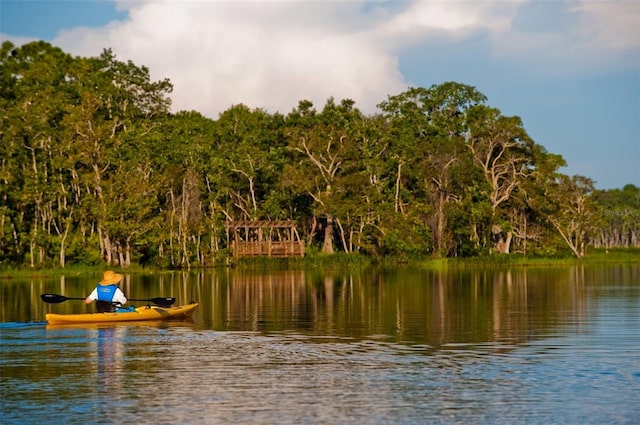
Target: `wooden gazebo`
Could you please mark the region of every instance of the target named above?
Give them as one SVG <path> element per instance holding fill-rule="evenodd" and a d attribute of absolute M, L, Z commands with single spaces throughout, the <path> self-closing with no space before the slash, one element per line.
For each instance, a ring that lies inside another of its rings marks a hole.
<path fill-rule="evenodd" d="M 296 227 L 296 223 L 288 220 L 261 220 L 255 221 L 243 220 L 226 222 L 227 233 L 233 253 L 234 257 L 259 257 L 257 256 L 282 258 L 291 257 L 304 257 L 304 242 L 300 240 Z"/>

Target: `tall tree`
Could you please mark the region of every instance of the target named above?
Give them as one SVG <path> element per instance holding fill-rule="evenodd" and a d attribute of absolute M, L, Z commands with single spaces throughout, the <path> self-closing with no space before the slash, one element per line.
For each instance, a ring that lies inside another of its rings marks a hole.
<path fill-rule="evenodd" d="M 286 136 L 291 150 L 297 154 L 297 160 L 284 171 L 290 183 L 300 192 L 308 194 L 314 201 L 314 217 L 323 220 L 323 253 L 330 253 L 334 251 L 335 202 L 334 197 L 340 175 L 345 170 L 345 163 L 353 151 L 353 140 L 349 133 L 350 122 L 361 117 L 361 112 L 354 107 L 354 102 L 347 99 L 337 105 L 333 99 L 329 99 L 321 113 L 317 114 L 311 102 L 301 101 L 298 107 L 287 118 Z"/>
<path fill-rule="evenodd" d="M 602 209 L 604 225 L 600 229 L 593 237 L 595 246 L 608 248 L 619 247 L 640 247 L 640 188 L 632 184 L 629 184 L 620 189 L 603 190 L 594 192 L 594 200 Z"/>
<path fill-rule="evenodd" d="M 446 210 L 450 202 L 460 200 L 459 194 L 454 192 L 453 171 L 467 153 L 464 146 L 465 136 L 467 132 L 467 114 L 470 109 L 484 102 L 487 98 L 473 87 L 453 82 L 448 82 L 428 88 L 413 88 L 380 104 L 389 119 L 395 137 L 391 149 L 395 154 L 397 171 L 395 197 L 397 211 L 403 211 L 405 203 L 401 201 L 402 186 L 406 187 L 414 196 L 411 207 L 413 213 L 422 217 L 423 224 L 430 226 L 435 242 L 435 251 L 441 255 L 445 255 L 451 247 L 451 235 L 447 235 Z"/>
<path fill-rule="evenodd" d="M 73 209 L 68 198 L 70 191 L 65 178 L 59 175 L 66 154 L 57 148 L 61 134 L 59 130 L 63 116 L 63 107 L 70 100 L 65 88 L 72 57 L 44 42 L 36 42 L 17 47 L 6 41 L 2 47 L 2 54 L 0 63 L 2 79 L 2 137 L 4 185 L 1 189 L 3 200 L 15 210 L 16 215 L 3 213 L 3 227 L 10 228 L 19 247 L 18 238 L 28 239 L 28 256 L 31 266 L 43 264 L 52 251 L 58 250 L 60 263 L 63 267 L 65 262 L 64 254 Z"/>
<path fill-rule="evenodd" d="M 522 253 L 540 253 L 551 252 L 546 245 L 553 245 L 550 241 L 550 231 L 547 217 L 549 205 L 547 194 L 556 186 L 560 174 L 558 170 L 562 167 L 566 166 L 566 162 L 562 156 L 550 153 L 542 146 L 535 144 L 532 150 L 535 166 L 515 195 L 514 199 L 509 203 L 509 211 L 514 239 L 515 249 Z"/>
<path fill-rule="evenodd" d="M 116 218 L 110 215 L 110 207 L 119 201 L 115 195 L 120 191 L 110 186 L 119 183 L 110 177 L 119 170 L 123 146 L 128 132 L 135 130 L 142 133 L 145 128 L 150 131 L 154 124 L 154 119 L 168 113 L 170 102 L 166 96 L 171 92 L 172 86 L 168 80 L 152 82 L 147 68 L 137 66 L 130 62 L 120 62 L 110 50 L 105 50 L 98 58 L 78 58 L 69 77 L 73 92 L 73 101 L 67 109 L 64 124 L 66 132 L 64 136 L 71 156 L 75 162 L 74 172 L 91 197 L 83 206 L 84 220 L 96 223 L 101 252 L 107 263 L 121 262 L 123 246 L 128 244 L 114 239 L 111 229 Z"/>
<path fill-rule="evenodd" d="M 262 217 L 262 204 L 270 188 L 278 181 L 278 169 L 282 160 L 283 142 L 279 136 L 272 116 L 262 110 L 250 110 L 246 105 L 236 105 L 223 112 L 216 122 L 216 142 L 217 148 L 220 152 L 220 171 L 226 178 L 226 184 L 231 190 L 229 194 L 234 209 L 239 212 L 237 216 L 233 211 L 227 211 L 228 215 L 238 219 L 256 220 Z"/>
<path fill-rule="evenodd" d="M 471 151 L 475 162 L 481 169 L 490 188 L 489 197 L 493 214 L 492 233 L 495 251 L 509 254 L 511 241 L 513 236 L 512 224 L 507 214 L 500 209 L 507 204 L 521 187 L 534 165 L 532 150 L 534 143 L 525 130 L 519 117 L 504 117 L 498 109 L 492 108 L 482 105 L 478 105 L 469 111 L 469 131 L 467 145 Z"/>
<path fill-rule="evenodd" d="M 220 218 L 219 193 L 226 191 L 224 184 L 217 178 L 223 153 L 219 151 L 215 142 L 215 122 L 194 111 L 182 111 L 163 121 L 157 141 L 153 145 L 152 155 L 159 179 L 160 217 L 164 225 L 160 227 L 157 242 L 160 248 L 158 255 L 162 264 L 166 263 L 171 267 L 180 267 L 189 268 L 193 265 L 203 265 L 208 263 L 218 249 L 218 242 L 221 232 L 219 224 Z"/>
<path fill-rule="evenodd" d="M 600 216 L 597 205 L 591 197 L 594 190 L 594 181 L 584 176 L 572 176 L 560 175 L 555 185 L 550 187 L 547 193 L 547 198 L 551 203 L 547 211 L 547 218 L 577 258 L 585 257 L 587 244 Z"/>

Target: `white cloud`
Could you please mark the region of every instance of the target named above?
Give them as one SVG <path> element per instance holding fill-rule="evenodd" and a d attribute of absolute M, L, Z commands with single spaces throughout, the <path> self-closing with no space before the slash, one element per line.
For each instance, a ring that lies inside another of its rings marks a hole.
<path fill-rule="evenodd" d="M 600 73 L 604 70 L 611 70 L 617 68 L 640 68 L 640 31 L 637 26 L 640 21 L 640 2 L 623 0 L 619 1 L 604 1 L 583 0 L 573 2 L 557 3 L 547 6 L 542 2 L 532 1 L 526 4 L 545 11 L 534 18 L 528 17 L 530 27 L 514 27 L 505 33 L 493 38 L 491 42 L 494 54 L 498 57 L 520 65 L 538 74 L 557 75 L 575 75 Z M 531 11 L 523 7 L 519 12 L 521 18 Z"/>
<path fill-rule="evenodd" d="M 636 49 L 640 47 L 640 3 L 636 0 L 610 1 L 590 1 L 586 0 L 574 5 L 574 10 L 582 14 L 583 19 L 582 24 L 578 31 L 581 37 L 586 40 L 590 40 L 595 44 L 604 49 Z"/>
<path fill-rule="evenodd" d="M 244 103 L 249 106 L 287 113 L 302 99 L 310 99 L 319 109 L 329 97 L 354 99 L 357 107 L 369 113 L 390 94 L 401 93 L 407 85 L 398 65 L 399 50 L 434 39 L 444 43 L 484 34 L 496 55 L 504 59 L 542 58 L 546 55 L 561 57 L 572 48 L 587 61 L 592 59 L 594 48 L 638 47 L 638 38 L 633 25 L 637 20 L 638 2 L 623 2 L 623 6 L 617 6 L 617 2 L 583 2 L 573 4 L 573 11 L 583 17 L 578 26 L 566 28 L 561 32 L 520 32 L 512 27 L 513 20 L 524 1 L 390 1 L 230 1 L 118 1 L 118 8 L 129 11 L 129 19 L 98 29 L 78 28 L 62 32 L 53 42 L 67 51 L 80 55 L 94 56 L 110 46 L 118 58 L 149 67 L 154 79 L 169 78 L 175 87 L 172 97 L 175 110 L 194 109 L 213 118 L 233 104 Z M 442 49 L 451 49 L 452 45 L 444 44 Z"/>
<path fill-rule="evenodd" d="M 362 21 L 358 2 L 333 3 L 317 2 L 152 2 L 121 3 L 130 12 L 127 22 L 115 22 L 101 30 L 81 28 L 63 32 L 54 42 L 77 55 L 97 55 L 104 47 L 111 47 L 119 59 L 132 59 L 136 64 L 148 66 L 156 79 L 168 77 L 174 84 L 173 104 L 175 109 L 195 109 L 213 117 L 233 104 L 244 103 L 252 107 L 262 107 L 287 113 L 302 99 L 310 99 L 320 108 L 329 97 L 355 99 L 357 106 L 367 112 L 373 112 L 375 104 L 385 99 L 387 94 L 396 93 L 407 87 L 398 69 L 397 58 L 382 45 L 371 42 L 370 36 L 348 22 Z"/>
<path fill-rule="evenodd" d="M 495 2 L 489 1 L 418 1 L 409 3 L 409 8 L 394 16 L 387 26 L 388 33 L 401 33 L 405 32 L 410 34 L 427 33 L 434 30 L 450 32 L 454 33 L 480 27 L 484 27 L 496 30 L 504 29 L 506 22 L 496 13 Z M 503 10 L 512 10 L 520 1 L 503 2 L 502 0 L 499 4 Z"/>

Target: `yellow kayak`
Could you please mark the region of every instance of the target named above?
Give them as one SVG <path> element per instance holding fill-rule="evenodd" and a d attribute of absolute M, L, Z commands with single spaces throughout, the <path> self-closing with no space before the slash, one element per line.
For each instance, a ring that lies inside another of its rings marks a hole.
<path fill-rule="evenodd" d="M 189 318 L 199 304 L 193 302 L 187 305 L 172 307 L 164 307 L 149 305 L 136 308 L 135 311 L 125 312 L 90 313 L 76 314 L 56 314 L 50 313 L 46 314 L 46 321 L 50 324 L 89 323 L 107 323 L 116 322 L 139 321 L 179 320 Z"/>

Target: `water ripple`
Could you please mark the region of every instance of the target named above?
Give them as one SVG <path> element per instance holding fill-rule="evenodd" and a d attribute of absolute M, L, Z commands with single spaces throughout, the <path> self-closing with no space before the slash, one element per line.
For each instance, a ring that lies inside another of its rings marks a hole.
<path fill-rule="evenodd" d="M 425 344 L 402 344 L 383 334 L 361 339 L 290 332 L 259 333 L 204 330 L 191 326 L 126 326 L 53 329 L 31 326 L 3 326 L 0 364 L 3 424 L 36 423 L 43 413 L 38 406 L 47 406 L 47 420 L 53 423 L 122 423 L 124 418 L 134 418 L 137 423 L 231 424 L 236 423 L 288 424 L 540 423 L 633 423 L 640 413 L 636 404 L 640 386 L 640 366 L 637 356 L 640 343 L 625 332 L 619 335 L 627 341 L 612 347 L 608 336 L 600 334 L 540 337 L 521 344 L 514 341 L 445 344 L 438 348 Z"/>

